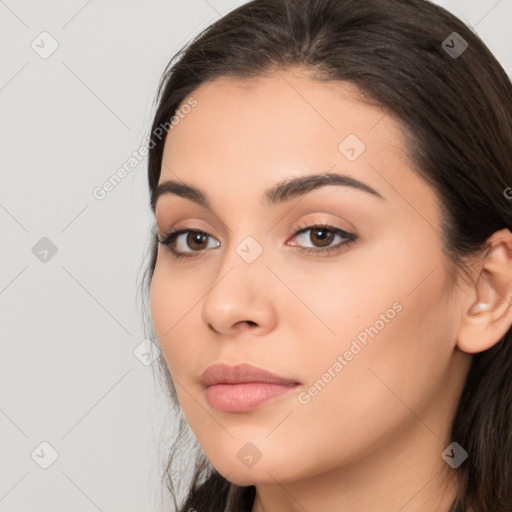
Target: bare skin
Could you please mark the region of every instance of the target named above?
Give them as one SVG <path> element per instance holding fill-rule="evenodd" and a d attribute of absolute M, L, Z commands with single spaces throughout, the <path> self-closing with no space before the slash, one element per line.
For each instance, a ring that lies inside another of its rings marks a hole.
<path fill-rule="evenodd" d="M 452 279 L 440 239 L 440 212 L 435 191 L 412 170 L 400 125 L 378 108 L 364 103 L 353 85 L 315 82 L 296 69 L 279 72 L 248 84 L 230 79 L 217 80 L 193 92 L 198 105 L 170 131 L 166 141 L 160 184 L 171 179 L 200 188 L 210 199 L 210 209 L 170 193 L 159 198 L 155 213 L 160 236 L 171 228 L 207 231 L 209 236 L 201 246 L 185 233 L 175 241 L 175 250 L 196 256 L 179 259 L 160 245 L 151 290 L 151 309 L 154 326 L 186 417 L 208 459 L 221 474 L 237 485 L 256 485 L 257 493 L 253 511 L 391 512 L 448 511 L 455 496 L 456 472 L 440 456 L 450 443 L 450 426 L 473 355 L 496 344 L 512 323 L 512 235 L 506 230 L 496 234 L 486 255 L 468 263 L 469 278 Z M 245 413 L 222 412 L 209 405 L 199 379 L 203 371 L 216 361 L 233 365 L 246 362 L 301 383 L 298 389 Z M 347 186 L 327 185 L 270 207 L 263 202 L 264 191 L 283 180 L 326 172 L 349 176 L 371 187 L 381 196 Z M 357 235 L 351 244 L 335 233 L 327 244 L 315 229 L 297 235 L 300 226 L 327 225 Z M 262 457 L 249 468 L 236 454 L 249 442 L 256 446 Z M 248 236 L 258 243 L 243 248 L 263 252 L 249 264 L 236 249 Z M 379 332 L 357 348 L 352 343 L 372 326 Z M 356 138 L 340 150 L 339 145 L 351 133 L 366 145 L 363 152 Z M 306 253 L 301 248 L 315 248 L 324 253 Z M 319 378 L 324 386 L 310 391 Z M 340 355 L 344 366 L 334 365 Z M 327 246 L 339 248 L 326 254 Z"/>

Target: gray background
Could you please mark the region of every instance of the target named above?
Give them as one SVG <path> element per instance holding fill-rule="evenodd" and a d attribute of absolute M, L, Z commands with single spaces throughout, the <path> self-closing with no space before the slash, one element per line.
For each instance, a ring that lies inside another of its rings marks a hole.
<path fill-rule="evenodd" d="M 172 433 L 172 415 L 154 378 L 142 344 L 145 338 L 136 286 L 140 280 L 151 223 L 145 158 L 101 201 L 92 194 L 143 145 L 149 132 L 158 80 L 169 59 L 187 40 L 244 0 L 137 1 L 75 0 L 68 2 L 0 0 L 0 34 L 2 54 L 0 74 L 1 166 L 0 212 L 2 251 L 0 286 L 1 323 L 0 390 L 0 511 L 156 511 L 162 499 L 160 475 Z M 512 72 L 512 0 L 437 1 L 473 27 L 498 58 L 510 76 Z M 41 442 L 49 443 L 59 455 L 47 469 L 40 467 L 52 462 L 52 450 Z M 46 57 L 52 45 L 58 44 L 57 51 Z"/>

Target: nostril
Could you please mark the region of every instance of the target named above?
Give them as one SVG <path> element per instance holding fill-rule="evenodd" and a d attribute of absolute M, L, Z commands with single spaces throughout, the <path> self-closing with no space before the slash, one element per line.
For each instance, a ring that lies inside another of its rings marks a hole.
<path fill-rule="evenodd" d="M 240 328 L 241 329 L 247 329 L 253 326 L 258 326 L 258 324 L 256 322 L 248 320 L 243 320 L 245 321 L 240 321 L 236 323 L 236 327 Z"/>

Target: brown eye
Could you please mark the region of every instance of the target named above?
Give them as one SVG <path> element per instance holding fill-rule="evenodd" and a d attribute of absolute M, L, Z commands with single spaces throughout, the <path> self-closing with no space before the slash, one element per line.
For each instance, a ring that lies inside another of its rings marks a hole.
<path fill-rule="evenodd" d="M 332 242 L 335 235 L 333 231 L 327 228 L 315 228 L 311 230 L 310 239 L 313 243 L 313 244 L 318 246 L 323 247 L 329 246 Z"/>
<path fill-rule="evenodd" d="M 327 253 L 330 251 L 338 249 L 349 244 L 355 240 L 358 236 L 335 227 L 323 225 L 317 225 L 315 226 L 309 226 L 299 230 L 295 235 L 293 239 L 297 239 L 302 240 L 303 243 L 309 243 L 309 246 L 304 246 L 298 243 L 294 243 L 291 245 L 299 245 L 302 251 L 314 253 Z M 334 245 L 331 245 L 337 236 L 341 241 Z M 309 236 L 305 235 L 310 232 Z"/>
<path fill-rule="evenodd" d="M 186 237 L 185 241 L 185 245 L 193 249 L 202 250 L 206 248 L 202 246 L 208 239 L 208 235 L 206 233 L 189 231 Z"/>
<path fill-rule="evenodd" d="M 176 257 L 194 257 L 209 248 L 208 247 L 207 243 L 210 238 L 214 239 L 208 233 L 196 230 L 180 229 L 168 233 L 163 239 L 158 239 L 159 244 L 164 246 Z M 216 246 L 221 245 L 218 241 Z"/>

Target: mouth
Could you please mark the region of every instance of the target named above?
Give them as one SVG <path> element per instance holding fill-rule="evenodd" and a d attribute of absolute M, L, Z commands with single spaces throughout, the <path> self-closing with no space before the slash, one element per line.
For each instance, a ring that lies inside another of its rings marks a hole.
<path fill-rule="evenodd" d="M 265 370 L 246 364 L 238 365 L 233 367 L 223 364 L 215 364 L 207 368 L 203 374 L 200 381 L 204 388 L 207 401 L 214 408 L 223 412 L 246 412 L 254 409 L 272 400 L 282 396 L 299 387 L 300 383 L 293 379 L 284 378 Z"/>

